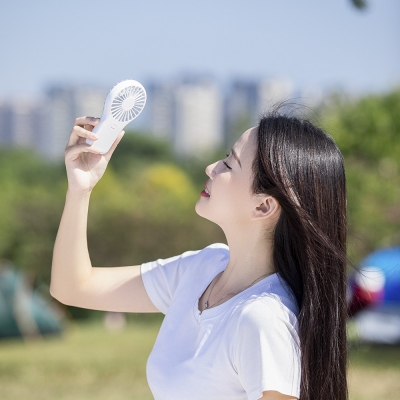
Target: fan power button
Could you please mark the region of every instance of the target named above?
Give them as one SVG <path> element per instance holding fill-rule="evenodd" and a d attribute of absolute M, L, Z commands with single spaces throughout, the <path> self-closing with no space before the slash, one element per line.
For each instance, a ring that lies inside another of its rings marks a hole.
<path fill-rule="evenodd" d="M 113 129 L 114 129 L 118 126 L 116 124 L 112 124 L 110 128 Z"/>

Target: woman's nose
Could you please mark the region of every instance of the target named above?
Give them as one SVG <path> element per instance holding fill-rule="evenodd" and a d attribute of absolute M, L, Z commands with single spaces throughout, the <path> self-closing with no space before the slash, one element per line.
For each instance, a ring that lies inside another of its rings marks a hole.
<path fill-rule="evenodd" d="M 205 172 L 211 179 L 215 176 L 216 172 L 215 174 L 215 167 L 218 162 L 214 162 L 216 163 L 211 164 L 206 167 Z"/>

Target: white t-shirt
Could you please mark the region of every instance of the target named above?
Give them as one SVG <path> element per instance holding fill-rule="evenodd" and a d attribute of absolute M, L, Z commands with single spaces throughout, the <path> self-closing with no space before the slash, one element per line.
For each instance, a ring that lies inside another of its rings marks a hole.
<path fill-rule="evenodd" d="M 298 309 L 296 301 L 289 287 L 277 273 L 266 277 L 220 305 L 205 310 L 200 314 L 198 300 L 213 278 L 227 266 L 229 259 L 229 248 L 223 244 L 213 244 L 199 251 L 189 251 L 177 256 L 142 264 L 141 271 L 146 291 L 154 304 L 165 316 L 153 349 L 147 363 L 147 379 L 155 400 L 255 400 L 261 398 L 263 391 L 274 390 L 299 398 L 300 388 L 300 352 L 297 321 Z"/>

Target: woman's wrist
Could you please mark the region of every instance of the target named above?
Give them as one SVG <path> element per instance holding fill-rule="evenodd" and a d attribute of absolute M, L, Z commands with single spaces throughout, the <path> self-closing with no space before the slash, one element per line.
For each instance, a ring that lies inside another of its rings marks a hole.
<path fill-rule="evenodd" d="M 93 189 L 75 189 L 68 187 L 66 195 L 67 198 L 73 198 L 76 200 L 88 200 L 90 197 L 92 190 Z"/>

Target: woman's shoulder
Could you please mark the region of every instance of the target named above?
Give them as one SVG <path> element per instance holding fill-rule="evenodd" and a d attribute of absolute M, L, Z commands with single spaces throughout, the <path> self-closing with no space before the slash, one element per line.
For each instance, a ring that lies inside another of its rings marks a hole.
<path fill-rule="evenodd" d="M 214 243 L 205 247 L 197 252 L 196 257 L 199 260 L 203 262 L 208 260 L 213 262 L 217 261 L 221 261 L 229 259 L 229 248 L 226 244 L 222 243 Z"/>
<path fill-rule="evenodd" d="M 223 243 L 213 243 L 203 248 L 203 252 L 205 250 L 213 252 L 218 252 L 227 253 L 229 254 L 229 246 Z"/>
<path fill-rule="evenodd" d="M 286 309 L 290 310 L 291 313 L 297 317 L 299 313 L 299 308 L 298 303 L 294 294 L 291 288 L 284 278 L 278 273 L 276 273 L 276 279 L 272 283 L 270 289 L 270 293 L 274 295 L 274 297 L 280 304 L 282 306 Z"/>
<path fill-rule="evenodd" d="M 298 304 L 293 293 L 288 285 L 278 273 L 276 273 L 268 279 L 267 277 L 265 284 L 259 286 L 248 296 L 244 299 L 239 310 L 240 318 L 243 319 L 258 320 L 259 318 L 266 319 L 279 319 L 297 327 L 297 319 L 299 312 Z"/>
<path fill-rule="evenodd" d="M 197 275 L 199 272 L 201 275 L 210 273 L 211 274 L 220 269 L 228 263 L 229 259 L 229 248 L 226 244 L 222 243 L 214 243 L 205 247 L 198 252 L 194 261 L 193 266 L 195 271 L 198 271 L 194 274 Z"/>
<path fill-rule="evenodd" d="M 162 260 L 158 260 L 158 264 L 162 265 L 169 264 L 175 264 L 184 272 L 190 275 L 196 274 L 201 274 L 208 270 L 213 271 L 228 263 L 229 257 L 229 249 L 227 245 L 222 243 L 213 243 L 199 250 L 189 250 L 177 256 Z"/>

